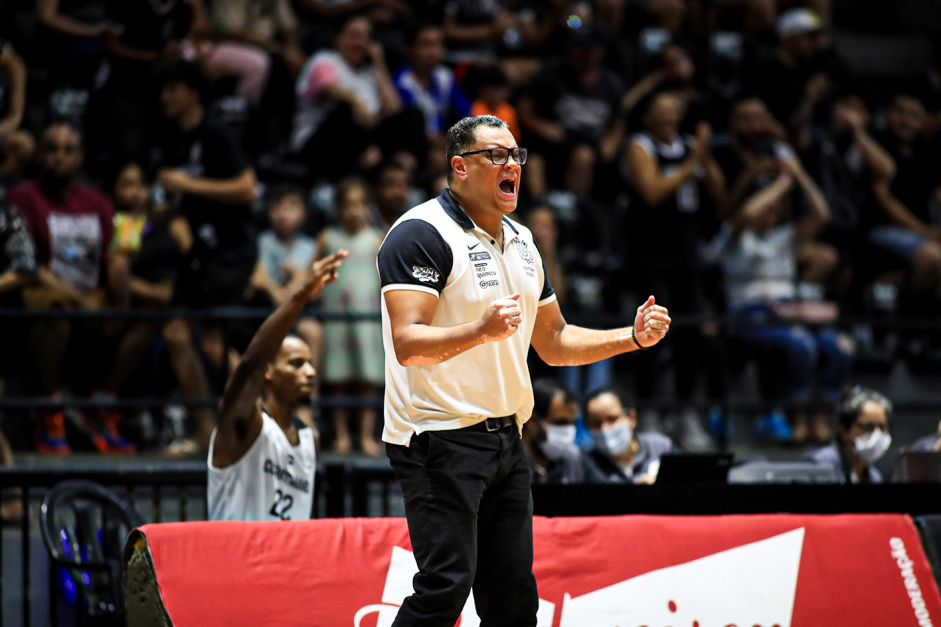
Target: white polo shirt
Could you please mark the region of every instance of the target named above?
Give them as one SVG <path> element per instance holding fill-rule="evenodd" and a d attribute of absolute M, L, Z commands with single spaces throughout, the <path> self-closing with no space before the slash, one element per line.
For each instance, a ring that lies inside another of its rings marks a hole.
<path fill-rule="evenodd" d="M 383 441 L 407 446 L 413 432 L 463 428 L 486 418 L 515 415 L 520 426 L 532 415 L 533 397 L 527 358 L 538 308 L 554 301 L 556 297 L 546 274 L 544 263 L 528 229 L 504 217 L 503 222 L 505 248 L 501 253 L 491 236 L 472 222 L 446 189 L 441 195 L 406 212 L 393 224 L 380 249 L 377 262 L 383 293 L 394 290 L 418 290 L 437 296 L 439 301 L 431 325 L 444 328 L 478 320 L 492 301 L 519 292 L 522 321 L 517 332 L 504 340 L 482 344 L 436 365 L 404 367 L 398 363 L 393 346 L 390 321 L 384 298 L 381 307 L 386 376 Z"/>

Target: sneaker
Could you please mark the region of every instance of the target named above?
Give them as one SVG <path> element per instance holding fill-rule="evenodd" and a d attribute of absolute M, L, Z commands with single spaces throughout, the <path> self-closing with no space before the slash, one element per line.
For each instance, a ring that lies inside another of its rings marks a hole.
<path fill-rule="evenodd" d="M 60 411 L 42 411 L 37 413 L 38 425 L 36 436 L 36 450 L 45 455 L 67 455 L 71 453 L 71 447 L 66 436 L 64 412 Z"/>
<path fill-rule="evenodd" d="M 707 420 L 708 430 L 712 436 L 718 438 L 721 434 L 728 438 L 733 434 L 733 425 L 731 419 L 724 417 L 720 409 L 716 407 L 710 409 Z"/>
<path fill-rule="evenodd" d="M 785 443 L 793 441 L 794 436 L 794 432 L 782 410 L 775 410 L 758 418 L 754 424 L 754 434 L 761 438 L 771 440 L 776 442 Z"/>
<path fill-rule="evenodd" d="M 103 452 L 114 454 L 131 454 L 137 452 L 137 445 L 122 435 L 119 430 L 120 425 L 124 424 L 125 420 L 124 416 L 119 412 L 111 410 L 98 410 L 98 418 L 101 425 L 99 432 L 105 443 L 107 449 Z"/>
<path fill-rule="evenodd" d="M 685 410 L 680 417 L 680 427 L 679 442 L 681 447 L 688 452 L 701 452 L 713 450 L 716 448 L 712 438 L 703 427 L 699 413 L 693 409 L 690 408 Z"/>

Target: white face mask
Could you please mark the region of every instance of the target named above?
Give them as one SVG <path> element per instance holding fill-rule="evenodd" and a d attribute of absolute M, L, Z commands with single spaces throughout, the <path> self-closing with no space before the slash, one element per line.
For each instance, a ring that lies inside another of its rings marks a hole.
<path fill-rule="evenodd" d="M 854 447 L 855 453 L 869 464 L 873 463 L 882 457 L 889 447 L 892 440 L 891 436 L 887 433 L 879 429 L 875 429 L 870 433 L 857 437 L 854 442 Z"/>
<path fill-rule="evenodd" d="M 576 434 L 576 428 L 574 424 L 572 425 L 546 425 L 546 440 L 539 442 L 540 450 L 547 459 L 551 461 L 557 461 L 563 458 L 566 451 L 571 449 L 574 445 Z"/>
<path fill-rule="evenodd" d="M 592 431 L 592 436 L 595 447 L 600 451 L 610 456 L 617 456 L 624 452 L 627 448 L 632 438 L 632 432 L 630 424 L 627 420 L 620 420 L 612 426 L 608 428 L 596 431 Z"/>

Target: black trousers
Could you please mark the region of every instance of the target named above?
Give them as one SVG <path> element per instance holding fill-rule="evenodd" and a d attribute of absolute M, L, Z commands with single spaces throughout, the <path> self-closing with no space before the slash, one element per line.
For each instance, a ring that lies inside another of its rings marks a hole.
<path fill-rule="evenodd" d="M 454 627 L 472 588 L 482 627 L 535 627 L 538 604 L 537 585 L 533 574 L 532 503 L 528 462 L 516 427 L 510 426 L 494 433 L 469 429 L 429 432 L 413 436 L 408 447 L 386 444 L 386 451 L 403 492 L 410 537 L 419 572 L 414 579 L 414 593 L 405 599 L 392 627 Z"/>

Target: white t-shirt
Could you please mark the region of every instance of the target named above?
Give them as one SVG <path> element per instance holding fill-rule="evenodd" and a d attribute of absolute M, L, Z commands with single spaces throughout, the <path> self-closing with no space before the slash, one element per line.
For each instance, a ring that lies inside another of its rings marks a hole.
<path fill-rule="evenodd" d="M 262 412 L 263 425 L 261 432 L 249 449 L 237 462 L 224 468 L 216 468 L 211 464 L 216 430 L 212 434 L 207 462 L 209 471 L 208 482 L 208 507 L 210 520 L 253 521 L 309 519 L 312 511 L 316 465 L 316 454 L 313 431 L 306 426 L 298 425 L 299 445 L 292 446 L 284 432 L 274 419 Z"/>
<path fill-rule="evenodd" d="M 413 432 L 456 429 L 476 424 L 485 418 L 515 415 L 520 426 L 532 415 L 533 393 L 526 361 L 538 309 L 556 299 L 541 257 L 528 228 L 503 218 L 505 249 L 499 252 L 490 235 L 475 225 L 445 189 L 441 196 L 411 209 L 395 222 L 378 253 L 378 265 L 383 293 L 392 290 L 414 290 L 429 293 L 439 298 L 431 325 L 447 328 L 479 319 L 490 302 L 519 292 L 522 323 L 516 333 L 501 341 L 482 344 L 436 365 L 405 367 L 398 363 L 393 346 L 390 321 L 384 297 L 381 308 L 386 376 L 383 441 L 407 446 Z"/>

